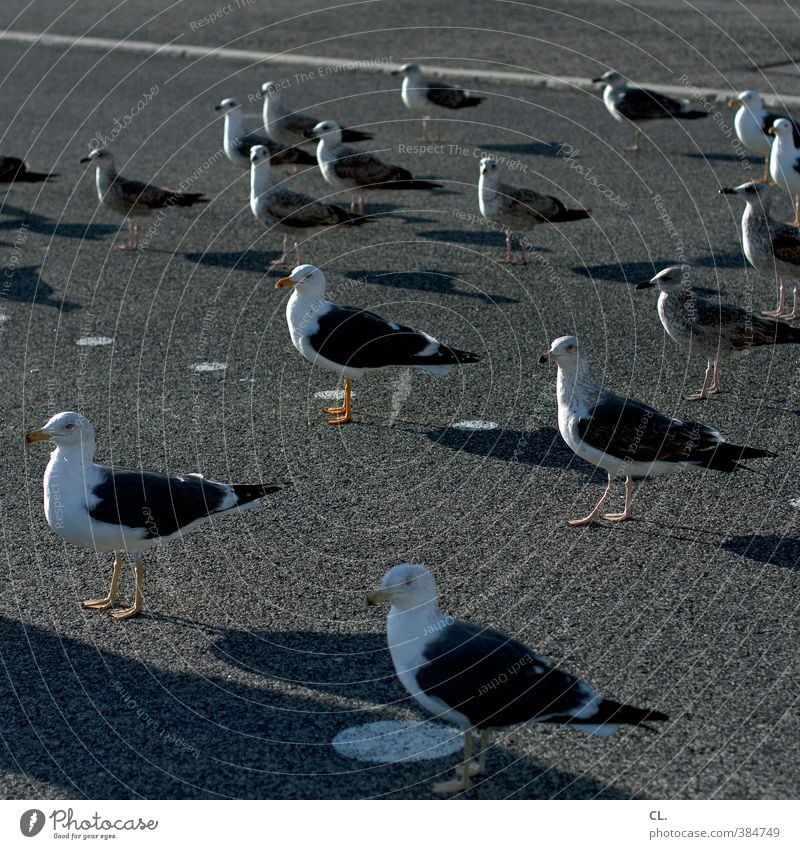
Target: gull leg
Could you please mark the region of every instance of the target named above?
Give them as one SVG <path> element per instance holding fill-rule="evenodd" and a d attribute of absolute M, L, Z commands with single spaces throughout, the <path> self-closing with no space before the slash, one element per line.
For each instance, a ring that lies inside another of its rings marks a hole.
<path fill-rule="evenodd" d="M 625 147 L 624 149 L 630 151 L 634 152 L 638 152 L 640 148 L 639 144 L 640 136 L 640 131 L 639 127 L 635 127 L 635 137 L 633 145 Z"/>
<path fill-rule="evenodd" d="M 345 412 L 345 408 L 342 404 L 341 406 L 333 406 L 324 408 L 326 413 L 335 414 L 342 414 Z"/>
<path fill-rule="evenodd" d="M 516 264 L 523 265 L 527 265 L 526 252 L 526 239 L 520 239 L 520 243 L 518 249 L 520 257 Z"/>
<path fill-rule="evenodd" d="M 498 260 L 499 263 L 504 264 L 514 264 L 513 255 L 513 238 L 511 230 L 506 230 L 506 254 L 505 258 Z"/>
<path fill-rule="evenodd" d="M 778 304 L 776 310 L 762 310 L 762 315 L 770 317 L 778 317 L 785 311 L 785 285 L 782 277 L 779 281 L 779 285 Z"/>
<path fill-rule="evenodd" d="M 795 219 L 793 223 L 796 226 L 800 226 L 800 195 L 795 197 Z"/>
<path fill-rule="evenodd" d="M 135 575 L 135 598 L 134 603 L 131 607 L 118 611 L 112 613 L 111 616 L 119 620 L 130 618 L 137 616 L 144 608 L 142 587 L 143 585 L 144 567 L 141 561 L 137 560 L 134 565 Z"/>
<path fill-rule="evenodd" d="M 594 523 L 601 509 L 610 496 L 613 483 L 613 478 L 609 472 L 609 479 L 607 487 L 603 495 L 590 513 L 582 519 L 568 520 L 568 525 L 573 527 L 586 526 L 590 525 Z"/>
<path fill-rule="evenodd" d="M 296 265 L 302 265 L 302 259 L 301 252 L 298 241 L 295 238 L 294 242 L 295 258 Z"/>
<path fill-rule="evenodd" d="M 425 142 L 428 140 L 427 135 L 427 118 L 423 118 L 421 122 L 421 141 Z"/>
<path fill-rule="evenodd" d="M 127 243 L 123 244 L 118 244 L 114 247 L 119 250 L 134 250 L 137 245 L 137 240 L 134 235 L 134 227 L 132 219 L 128 217 L 127 221 L 128 231 Z"/>
<path fill-rule="evenodd" d="M 686 397 L 686 400 L 703 400 L 707 398 L 709 390 L 709 387 L 714 369 L 714 364 L 712 360 L 709 360 L 705 374 L 704 382 L 700 390 Z"/>
<path fill-rule="evenodd" d="M 629 519 L 631 516 L 632 498 L 633 490 L 633 479 L 628 476 L 625 482 L 625 501 L 624 510 L 622 513 L 612 514 L 606 514 L 602 517 L 606 520 L 614 522 L 620 522 Z"/>
<path fill-rule="evenodd" d="M 88 599 L 81 603 L 82 607 L 89 609 L 106 609 L 114 604 L 118 596 L 118 586 L 120 577 L 121 569 L 124 559 L 122 552 L 115 552 L 115 558 L 113 566 L 112 576 L 107 596 L 102 598 Z"/>
<path fill-rule="evenodd" d="M 341 409 L 341 413 L 328 420 L 328 424 L 335 425 L 348 423 L 352 421 L 351 401 L 351 380 L 348 378 L 344 378 L 344 395 L 343 404 Z"/>
<path fill-rule="evenodd" d="M 771 182 L 769 171 L 770 158 L 769 155 L 764 158 L 764 172 L 763 176 L 759 180 L 755 180 L 754 182 L 768 184 L 772 183 Z"/>
<path fill-rule="evenodd" d="M 718 394 L 720 389 L 720 364 L 718 358 L 714 363 L 713 382 L 710 390 L 710 394 Z"/>
<path fill-rule="evenodd" d="M 480 733 L 480 743 L 481 745 L 478 764 L 471 760 L 469 763 L 468 772 L 470 777 L 474 777 L 482 775 L 486 773 L 486 757 L 488 746 L 488 737 L 489 733 L 488 729 L 482 729 Z M 465 763 L 456 767 L 455 771 L 457 776 L 462 777 L 465 765 Z"/>
<path fill-rule="evenodd" d="M 359 199 L 358 214 L 364 217 L 365 213 L 365 200 L 364 193 L 361 189 L 359 192 Z"/>
<path fill-rule="evenodd" d="M 131 248 L 135 250 L 139 248 L 139 227 L 138 223 L 134 222 L 132 228 L 133 234 L 133 242 Z"/>
<path fill-rule="evenodd" d="M 464 731 L 464 759 L 460 769 L 456 769 L 456 777 L 449 781 L 439 782 L 433 785 L 432 792 L 438 795 L 452 795 L 469 789 L 471 785 L 470 772 L 473 750 L 472 730 Z"/>
<path fill-rule="evenodd" d="M 288 252 L 288 235 L 284 234 L 283 240 L 282 251 L 282 255 L 277 259 L 270 262 L 270 267 L 274 267 L 282 264 L 285 260 L 287 256 Z"/>
<path fill-rule="evenodd" d="M 791 312 L 782 312 L 777 318 L 790 321 L 795 319 L 798 314 L 798 287 L 796 283 L 793 288 L 793 306 Z"/>

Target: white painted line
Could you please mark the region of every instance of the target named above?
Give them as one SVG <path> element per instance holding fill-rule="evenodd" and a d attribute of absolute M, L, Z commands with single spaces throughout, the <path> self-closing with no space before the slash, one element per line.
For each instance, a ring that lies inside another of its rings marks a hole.
<path fill-rule="evenodd" d="M 213 362 L 202 362 L 194 364 L 190 367 L 193 371 L 201 373 L 209 372 L 224 371 L 227 367 L 227 363 Z"/>
<path fill-rule="evenodd" d="M 459 422 L 453 424 L 451 428 L 460 430 L 485 431 L 497 429 L 499 426 L 496 422 L 479 420 L 468 420 Z"/>
<path fill-rule="evenodd" d="M 437 759 L 449 756 L 461 750 L 463 743 L 462 736 L 458 729 L 435 722 L 421 722 L 392 720 L 372 722 L 347 728 L 337 734 L 332 741 L 332 745 L 341 756 L 368 763 L 391 763 Z"/>
<path fill-rule="evenodd" d="M 114 51 L 181 59 L 215 58 L 250 67 L 257 64 L 308 68 L 330 67 L 335 72 L 369 73 L 386 75 L 400 68 L 399 64 L 304 54 L 271 52 L 181 44 L 177 43 L 165 44 L 153 42 L 18 31 L 0 31 L 0 43 L 88 49 L 109 52 Z M 599 86 L 586 77 L 548 75 L 514 71 L 504 71 L 423 65 L 424 74 L 435 77 L 440 76 L 467 81 L 524 86 L 530 88 L 565 89 L 599 92 Z M 655 88 L 663 93 L 686 98 L 691 96 L 702 97 L 722 103 L 739 93 L 733 89 L 675 86 L 636 80 L 637 85 Z M 800 96 L 762 93 L 765 103 L 769 106 L 788 105 L 800 106 Z"/>
<path fill-rule="evenodd" d="M 113 343 L 113 338 L 104 336 L 89 336 L 77 339 L 75 344 L 79 346 L 89 347 L 98 346 L 105 346 Z"/>

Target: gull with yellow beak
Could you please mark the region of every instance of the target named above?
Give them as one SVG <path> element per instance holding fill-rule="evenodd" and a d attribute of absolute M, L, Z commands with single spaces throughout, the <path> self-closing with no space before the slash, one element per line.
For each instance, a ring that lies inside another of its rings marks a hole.
<path fill-rule="evenodd" d="M 510 636 L 493 629 L 458 620 L 442 612 L 437 605 L 437 588 L 431 572 L 423 565 L 405 563 L 394 566 L 385 574 L 380 588 L 366 597 L 369 606 L 388 601 L 387 640 L 395 671 L 402 685 L 421 707 L 432 714 L 459 727 L 464 735 L 464 758 L 453 779 L 435 784 L 431 790 L 439 795 L 453 795 L 469 790 L 472 778 L 485 773 L 489 729 L 531 722 L 567 725 L 598 736 L 610 736 L 622 724 L 639 726 L 651 721 L 665 721 L 669 718 L 659 711 L 642 709 L 600 697 L 588 683 L 550 665 L 550 661 Z M 480 733 L 481 747 L 478 764 L 473 762 L 473 734 Z"/>
<path fill-rule="evenodd" d="M 388 367 L 414 367 L 435 374 L 446 374 L 456 365 L 477 362 L 478 355 L 447 346 L 426 333 L 392 322 L 364 309 L 337 305 L 325 299 L 326 280 L 322 270 L 312 265 L 298 265 L 290 275 L 277 281 L 276 288 L 293 288 L 287 304 L 286 314 L 291 340 L 296 349 L 311 363 L 340 374 L 344 380 L 344 400 L 342 406 L 325 409 L 332 416 L 327 423 L 337 425 L 352 421 L 351 381 L 372 370 Z"/>
<path fill-rule="evenodd" d="M 787 119 L 780 117 L 767 132 L 775 137 L 770 155 L 769 168 L 770 175 L 775 184 L 784 189 L 793 198 L 795 214 L 794 226 L 800 226 L 800 152 L 796 143 L 794 125 Z"/>
<path fill-rule="evenodd" d="M 117 600 L 121 568 L 126 552 L 134 562 L 135 580 L 135 600 L 133 606 L 111 613 L 114 618 L 125 619 L 138 615 L 144 608 L 143 589 L 144 567 L 140 557 L 144 550 L 179 538 L 211 518 L 235 510 L 255 509 L 262 506 L 261 498 L 282 488 L 282 484 L 231 484 L 208 480 L 196 473 L 179 476 L 169 476 L 150 471 L 108 467 L 94 463 L 95 429 L 87 418 L 73 411 L 55 414 L 43 427 L 26 434 L 26 444 L 50 440 L 55 445 L 44 475 L 44 506 L 47 522 L 56 534 L 71 544 L 99 551 L 114 551 L 115 557 L 110 587 L 105 597 L 82 602 L 84 608 L 103 610 L 112 607 Z"/>

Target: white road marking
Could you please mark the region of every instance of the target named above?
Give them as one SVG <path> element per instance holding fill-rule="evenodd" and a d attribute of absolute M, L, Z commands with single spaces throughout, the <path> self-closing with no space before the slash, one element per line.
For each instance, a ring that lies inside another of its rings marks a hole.
<path fill-rule="evenodd" d="M 372 722 L 344 729 L 333 738 L 332 745 L 341 756 L 368 763 L 390 763 L 437 759 L 451 755 L 461 750 L 463 746 L 462 734 L 456 728 L 430 721 L 409 721 L 392 720 Z"/>
<path fill-rule="evenodd" d="M 490 421 L 476 420 L 469 420 L 453 423 L 452 428 L 460 430 L 471 430 L 475 431 L 480 430 L 493 430 L 499 427 L 498 423 Z"/>
<path fill-rule="evenodd" d="M 91 347 L 94 346 L 105 346 L 113 343 L 113 338 L 104 336 L 88 336 L 77 339 L 75 344 L 79 346 Z"/>
<path fill-rule="evenodd" d="M 213 362 L 202 362 L 194 364 L 190 367 L 193 371 L 202 373 L 209 372 L 224 371 L 227 367 L 227 363 Z"/>

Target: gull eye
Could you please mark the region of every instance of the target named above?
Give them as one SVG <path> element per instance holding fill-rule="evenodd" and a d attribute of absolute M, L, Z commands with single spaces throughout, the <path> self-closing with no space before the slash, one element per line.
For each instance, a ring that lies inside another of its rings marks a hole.
<path fill-rule="evenodd" d="M 74 428 L 74 423 L 69 423 L 65 425 L 65 429 L 69 430 Z"/>

